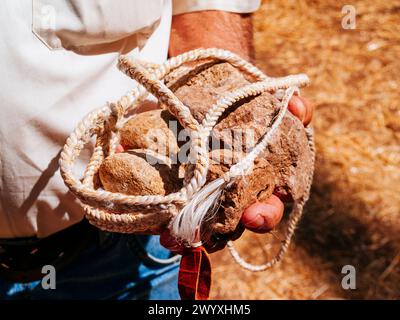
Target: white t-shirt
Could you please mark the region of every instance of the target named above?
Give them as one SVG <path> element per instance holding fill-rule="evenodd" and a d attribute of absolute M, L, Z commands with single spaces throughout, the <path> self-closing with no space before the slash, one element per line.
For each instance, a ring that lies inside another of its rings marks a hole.
<path fill-rule="evenodd" d="M 33 236 L 44 237 L 72 225 L 83 218 L 83 211 L 78 202 L 65 186 L 59 173 L 58 157 L 67 137 L 81 118 L 90 111 L 120 97 L 136 84 L 117 69 L 116 64 L 119 52 L 130 53 L 143 59 L 157 63 L 166 61 L 172 15 L 191 11 L 206 10 L 222 10 L 242 13 L 255 11 L 259 6 L 260 0 L 95 0 L 1 0 L 0 5 L 0 79 L 0 238 L 8 238 Z"/>

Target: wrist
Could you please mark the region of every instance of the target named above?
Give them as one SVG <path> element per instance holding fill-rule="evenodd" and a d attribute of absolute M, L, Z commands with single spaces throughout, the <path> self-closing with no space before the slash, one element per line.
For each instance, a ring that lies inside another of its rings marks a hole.
<path fill-rule="evenodd" d="M 248 61 L 253 59 L 252 31 L 251 14 L 245 15 L 220 11 L 202 11 L 198 12 L 194 12 L 173 16 L 169 52 L 169 56 L 175 56 L 184 52 L 198 48 L 209 48 L 213 47 L 232 51 Z"/>

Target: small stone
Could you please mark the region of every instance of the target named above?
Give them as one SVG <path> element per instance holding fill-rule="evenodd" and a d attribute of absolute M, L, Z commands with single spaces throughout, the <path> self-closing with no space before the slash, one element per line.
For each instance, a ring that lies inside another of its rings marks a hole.
<path fill-rule="evenodd" d="M 104 189 L 111 192 L 116 192 L 131 195 L 164 195 L 178 190 L 180 186 L 180 181 L 178 177 L 178 170 L 177 166 L 172 166 L 164 161 L 164 158 L 155 156 L 154 153 L 149 154 L 142 150 L 121 153 L 111 155 L 104 160 L 99 169 L 99 176 Z M 154 165 L 149 163 L 155 163 Z"/>

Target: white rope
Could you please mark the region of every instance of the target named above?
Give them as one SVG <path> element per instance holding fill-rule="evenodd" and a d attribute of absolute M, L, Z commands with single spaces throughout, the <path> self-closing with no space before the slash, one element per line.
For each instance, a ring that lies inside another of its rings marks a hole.
<path fill-rule="evenodd" d="M 188 245 L 193 246 L 193 243 L 197 242 L 195 239 L 195 233 L 199 226 L 201 226 L 208 212 L 211 216 L 215 212 L 216 205 L 226 183 L 222 177 L 209 183 L 193 195 L 191 199 L 171 222 L 170 227 L 172 234 L 179 240 Z"/>

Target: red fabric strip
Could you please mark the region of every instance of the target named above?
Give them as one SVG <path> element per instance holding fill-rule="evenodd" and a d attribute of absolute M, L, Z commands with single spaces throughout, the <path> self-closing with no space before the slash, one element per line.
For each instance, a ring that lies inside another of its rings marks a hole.
<path fill-rule="evenodd" d="M 208 253 L 203 246 L 198 247 L 183 251 L 178 278 L 178 288 L 182 300 L 207 300 L 209 296 L 211 285 L 211 265 Z"/>

